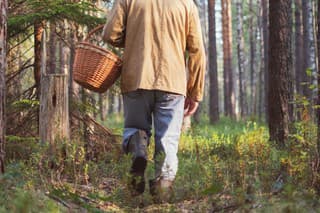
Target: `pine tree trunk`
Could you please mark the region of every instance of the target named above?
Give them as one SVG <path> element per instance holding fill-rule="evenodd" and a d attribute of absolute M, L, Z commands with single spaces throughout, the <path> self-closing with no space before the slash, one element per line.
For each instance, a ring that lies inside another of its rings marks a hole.
<path fill-rule="evenodd" d="M 103 121 L 105 120 L 105 115 L 106 117 L 105 113 L 104 102 L 104 96 L 103 94 L 99 94 L 99 108 L 100 114 L 99 112 L 100 116 L 100 120 Z"/>
<path fill-rule="evenodd" d="M 109 103 L 108 110 L 108 114 L 110 115 L 114 113 L 115 112 L 114 107 L 114 102 L 115 96 L 114 91 L 109 91 L 108 96 L 108 105 Z"/>
<path fill-rule="evenodd" d="M 253 12 L 254 12 L 252 0 L 250 0 L 249 3 L 249 11 L 251 11 L 251 14 L 249 20 L 249 33 L 250 53 L 250 88 L 251 92 L 250 97 L 250 112 L 253 116 L 254 115 L 256 114 L 255 103 L 256 90 L 255 85 L 255 71 L 256 73 L 255 66 L 255 61 L 256 43 L 254 39 L 255 38 L 254 23 L 254 19 Z"/>
<path fill-rule="evenodd" d="M 48 74 L 46 71 L 46 42 L 43 42 L 42 56 L 41 81 L 40 111 L 40 141 L 44 143 L 46 142 L 51 145 L 55 144 L 57 140 L 62 139 L 69 139 L 70 135 L 69 130 L 69 113 L 68 109 L 69 105 L 68 98 L 68 74 L 67 72 L 59 74 Z M 43 41 L 47 40 L 43 38 Z M 45 36 L 45 32 L 43 35 Z"/>
<path fill-rule="evenodd" d="M 277 142 L 280 147 L 284 147 L 286 139 L 288 138 L 289 130 L 289 92 L 291 79 L 290 70 L 292 70 L 291 40 L 291 32 L 292 34 L 291 25 L 291 1 L 285 0 L 270 0 L 269 16 L 270 26 L 270 39 L 269 41 L 270 45 L 269 82 L 269 90 L 268 99 L 270 103 L 268 109 L 269 125 L 270 139 Z"/>
<path fill-rule="evenodd" d="M 303 83 L 302 88 L 302 95 L 304 96 L 311 102 L 312 98 L 312 94 L 310 89 L 309 87 L 311 83 L 311 76 L 307 74 L 307 70 L 312 70 L 313 67 L 312 62 L 312 56 L 313 52 L 312 47 L 312 42 L 313 38 L 312 27 L 313 27 L 312 22 L 310 24 L 310 19 L 312 20 L 312 15 L 311 2 L 309 1 L 302 0 L 303 25 L 303 57 L 304 55 L 303 62 L 303 69 L 301 75 L 301 79 Z"/>
<path fill-rule="evenodd" d="M 50 27 L 49 42 L 49 51 L 47 59 L 48 61 L 48 73 L 56 73 L 56 49 L 57 45 L 56 30 L 56 25 L 54 23 L 50 22 L 49 27 Z"/>
<path fill-rule="evenodd" d="M 36 22 L 34 25 L 34 75 L 36 90 L 36 95 L 38 100 L 40 97 L 40 85 L 41 67 L 41 48 L 43 29 L 43 23 L 41 22 Z"/>
<path fill-rule="evenodd" d="M 303 65 L 303 33 L 302 16 L 301 12 L 302 8 L 302 0 L 295 0 L 295 85 L 297 94 L 302 94 L 302 73 L 304 72 Z"/>
<path fill-rule="evenodd" d="M 243 15 L 242 8 L 243 8 L 242 4 L 242 0 L 238 0 L 237 3 L 237 51 L 238 61 L 239 81 L 239 94 L 240 110 L 240 114 L 242 119 L 246 116 L 245 93 L 244 82 L 243 82 L 245 77 L 244 76 L 244 48 L 243 29 Z"/>
<path fill-rule="evenodd" d="M 6 56 L 7 50 L 7 19 L 8 1 L 6 0 L 0 0 L 0 12 L 1 10 L 0 17 L 0 174 L 3 174 L 5 170 L 4 164 L 5 156 L 5 152 L 4 148 L 5 144 L 5 131 L 6 127 L 5 123 L 5 117 L 6 89 L 5 82 L 6 82 L 5 78 L 7 66 Z"/>
<path fill-rule="evenodd" d="M 232 40 L 231 7 L 231 1 L 229 0 L 221 0 L 222 8 L 222 22 L 223 44 L 223 63 L 224 69 L 223 73 L 224 85 L 224 107 L 225 115 L 234 118 L 235 116 L 235 97 L 233 85 L 233 81 L 232 58 Z"/>
<path fill-rule="evenodd" d="M 317 119 L 318 133 L 317 142 L 318 154 L 320 154 L 320 64 L 318 60 L 318 67 L 317 79 L 318 88 L 317 101 L 317 105 L 318 107 L 316 111 Z M 319 61 L 320 59 L 320 13 L 320 0 L 317 1 L 318 5 L 317 10 L 318 14 L 317 19 L 317 49 L 318 59 Z"/>
<path fill-rule="evenodd" d="M 258 104 L 259 102 L 258 112 L 259 120 L 261 121 L 263 117 L 264 109 L 265 96 L 264 91 L 264 87 L 265 83 L 264 74 L 265 66 L 266 66 L 264 58 L 265 57 L 264 52 L 264 43 L 263 24 L 263 12 L 262 1 L 264 0 L 262 0 L 259 2 L 260 8 L 259 15 L 260 13 L 259 20 L 259 24 L 260 42 L 260 62 L 261 60 L 259 75 L 259 99 Z"/>
<path fill-rule="evenodd" d="M 269 7 L 268 0 L 261 0 L 262 13 L 262 17 L 263 33 L 262 32 L 264 46 L 263 47 L 264 51 L 263 55 L 264 61 L 264 80 L 265 84 L 264 91 L 265 96 L 264 94 L 265 99 L 264 104 L 264 112 L 267 112 L 268 110 L 268 98 L 269 88 L 268 84 L 269 80 L 269 21 L 268 23 L 269 18 L 268 7 Z M 268 123 L 268 117 L 266 114 L 266 120 Z"/>
<path fill-rule="evenodd" d="M 209 95 L 210 93 L 209 100 L 209 113 L 210 123 L 213 124 L 219 121 L 219 105 L 218 82 L 217 61 L 217 57 L 216 36 L 216 31 L 215 10 L 215 0 L 208 0 L 209 28 L 209 74 L 210 82 Z"/>

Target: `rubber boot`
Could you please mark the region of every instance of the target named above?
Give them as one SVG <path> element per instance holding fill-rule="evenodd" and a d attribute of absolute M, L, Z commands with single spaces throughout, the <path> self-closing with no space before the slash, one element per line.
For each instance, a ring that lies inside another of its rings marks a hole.
<path fill-rule="evenodd" d="M 172 196 L 173 192 L 173 181 L 169 180 L 165 180 L 161 178 L 159 178 L 157 179 L 149 180 L 149 184 L 150 194 L 152 195 L 154 202 L 159 203 L 164 203 L 169 202 Z"/>
<path fill-rule="evenodd" d="M 147 164 L 147 155 L 148 137 L 145 131 L 142 130 L 138 130 L 135 134 L 131 136 L 128 142 L 127 152 L 132 155 L 132 165 L 130 171 L 131 176 L 130 187 L 131 190 L 133 195 L 135 196 L 143 193 L 145 189 L 145 183 L 144 174 Z"/>

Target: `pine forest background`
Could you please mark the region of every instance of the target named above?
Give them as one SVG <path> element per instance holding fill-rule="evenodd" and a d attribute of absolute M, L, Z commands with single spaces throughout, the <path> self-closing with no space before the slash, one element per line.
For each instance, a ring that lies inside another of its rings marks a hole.
<path fill-rule="evenodd" d="M 74 82 L 72 77 L 76 43 L 86 39 L 91 30 L 106 22 L 106 17 L 115 2 L 111 0 L 0 0 L 0 190 L 0 212 L 34 212 L 39 209 L 43 212 L 54 212 L 83 211 L 94 212 L 171 211 L 175 212 L 262 211 L 277 210 L 281 211 L 315 212 L 319 209 L 320 179 L 320 25 L 320 0 L 195 0 L 200 16 L 207 61 L 204 99 L 195 115 L 185 118 L 179 152 L 180 165 L 175 187 L 175 198 L 168 204 L 155 204 L 147 193 L 137 198 L 131 198 L 126 190 L 128 159 L 121 151 L 122 115 L 123 111 L 122 100 L 118 82 L 106 92 L 101 94 L 84 89 Z M 90 38 L 90 42 L 109 49 L 121 56 L 123 50 L 109 46 L 101 41 L 101 36 L 99 32 Z M 192 178 L 192 174 L 199 174 L 197 178 Z M 148 175 L 152 176 L 150 167 Z"/>

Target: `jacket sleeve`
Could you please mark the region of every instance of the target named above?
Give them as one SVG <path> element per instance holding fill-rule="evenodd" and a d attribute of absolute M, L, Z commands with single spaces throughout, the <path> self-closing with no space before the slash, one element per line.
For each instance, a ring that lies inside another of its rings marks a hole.
<path fill-rule="evenodd" d="M 102 36 L 104 41 L 107 42 L 116 47 L 124 47 L 125 43 L 125 35 L 127 16 L 126 5 L 124 0 L 117 0 L 114 5 L 107 18 L 107 22 L 104 27 Z"/>
<path fill-rule="evenodd" d="M 199 17 L 198 10 L 194 4 L 193 4 L 190 15 L 189 20 L 189 25 L 187 35 L 187 43 L 186 47 L 189 55 L 188 62 L 188 70 L 189 72 L 187 86 L 187 96 L 195 101 L 200 101 L 203 99 L 204 81 L 205 72 L 206 66 L 206 59 L 201 30 L 201 26 Z"/>

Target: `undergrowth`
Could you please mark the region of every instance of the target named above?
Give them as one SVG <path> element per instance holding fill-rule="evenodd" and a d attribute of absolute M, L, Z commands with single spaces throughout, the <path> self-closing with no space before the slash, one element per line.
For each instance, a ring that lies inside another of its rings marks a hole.
<path fill-rule="evenodd" d="M 65 141 L 61 140 L 56 142 L 56 146 L 42 145 L 38 144 L 37 139 L 8 136 L 6 149 L 7 155 L 7 166 L 5 175 L 0 176 L 0 212 L 140 212 L 213 212 L 244 211 L 267 212 L 271 211 L 284 212 L 316 212 L 320 206 L 317 194 L 319 160 L 316 151 L 316 126 L 309 122 L 295 123 L 292 129 L 294 133 L 290 137 L 285 149 L 280 149 L 274 144 L 268 140 L 268 131 L 265 125 L 250 121 L 236 122 L 223 118 L 217 125 L 211 125 L 204 119 L 202 123 L 193 125 L 191 129 L 182 135 L 179 147 L 179 168 L 174 187 L 174 195 L 170 203 L 164 204 L 154 203 L 148 192 L 148 187 L 143 195 L 132 198 L 126 187 L 129 176 L 130 156 L 126 156 L 118 151 L 110 151 L 100 154 L 95 160 L 91 160 L 86 157 L 86 143 L 80 140 Z M 116 115 L 108 117 L 105 124 L 117 134 L 122 134 L 122 118 Z M 153 178 L 153 142 L 149 148 L 149 162 L 146 174 L 147 179 Z"/>

